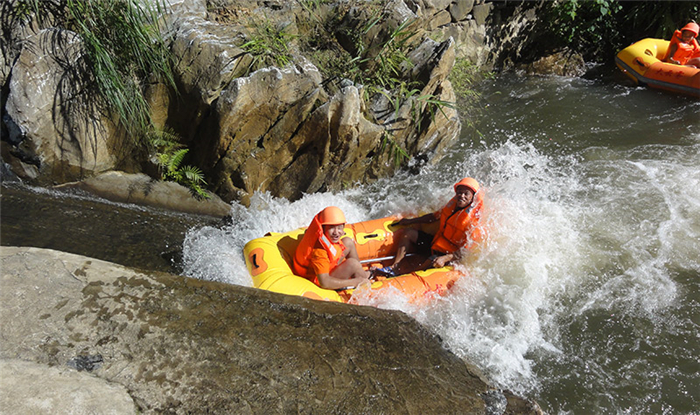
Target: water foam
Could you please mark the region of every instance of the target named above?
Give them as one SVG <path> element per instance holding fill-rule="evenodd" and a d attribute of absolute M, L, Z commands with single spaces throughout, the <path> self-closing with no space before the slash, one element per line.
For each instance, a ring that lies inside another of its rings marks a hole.
<path fill-rule="evenodd" d="M 417 176 L 403 175 L 344 192 L 308 195 L 295 203 L 256 193 L 249 208 L 234 205 L 232 225 L 219 229 L 207 228 L 191 231 L 185 243 L 185 269 L 188 276 L 250 286 L 250 281 L 241 252 L 245 243 L 270 231 L 281 232 L 307 225 L 313 215 L 327 205 L 338 205 L 353 222 L 399 213 L 415 215 L 437 209 L 450 197 L 452 184 L 463 176 L 475 176 L 485 185 L 488 239 L 479 252 L 461 264 L 470 276 L 459 281 L 451 294 L 417 308 L 398 293 L 377 297 L 356 296 L 355 303 L 405 311 L 441 336 L 450 350 L 478 365 L 496 384 L 527 394 L 541 389 L 543 382 L 560 382 L 562 378 L 551 379 L 545 369 L 551 364 L 576 366 L 571 376 L 580 376 L 587 391 L 611 384 L 609 369 L 582 346 L 600 347 L 594 338 L 584 337 L 579 344 L 570 344 L 573 327 L 585 327 L 590 313 L 622 319 L 653 315 L 670 307 L 678 296 L 673 269 L 700 271 L 697 258 L 700 229 L 700 174 L 697 170 L 699 147 L 687 146 L 673 153 L 667 147 L 636 149 L 618 153 L 592 147 L 574 156 L 563 153 L 546 155 L 514 134 L 500 144 L 461 148 L 457 163 L 432 168 Z"/>

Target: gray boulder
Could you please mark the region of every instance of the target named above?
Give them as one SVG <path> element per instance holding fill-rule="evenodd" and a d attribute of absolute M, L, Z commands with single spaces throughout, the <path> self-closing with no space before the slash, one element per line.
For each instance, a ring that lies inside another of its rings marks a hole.
<path fill-rule="evenodd" d="M 79 189 L 101 197 L 110 201 L 156 207 L 172 211 L 199 214 L 222 218 L 230 214 L 231 206 L 223 201 L 216 195 L 208 192 L 209 199 L 199 199 L 193 198 L 190 190 L 174 182 L 158 181 L 144 174 L 130 174 L 118 171 L 110 171 L 82 181 L 67 183 L 55 187 L 59 189 Z"/>
<path fill-rule="evenodd" d="M 324 302 L 248 288 L 186 278 L 162 273 L 146 273 L 90 258 L 43 249 L 4 247 L 0 251 L 1 278 L 0 303 L 0 358 L 18 380 L 36 373 L 37 364 L 45 367 L 42 372 L 66 381 L 65 387 L 73 391 L 91 383 L 96 399 L 83 404 L 98 413 L 109 413 L 115 400 L 132 414 L 126 390 L 140 413 L 462 413 L 485 414 L 504 402 L 490 398 L 493 389 L 478 374 L 475 369 L 444 348 L 433 334 L 401 312 Z M 32 393 L 37 386 L 21 381 L 2 384 L 3 391 L 14 390 L 13 394 L 3 394 L 3 407 L 24 408 L 18 398 Z M 510 413 L 540 413 L 535 404 L 506 393 Z M 80 394 L 61 397 L 47 388 L 53 413 L 76 401 Z M 95 379 L 86 382 L 85 373 Z M 68 368 L 80 370 L 81 376 Z"/>
<path fill-rule="evenodd" d="M 6 106 L 9 135 L 8 141 L 16 144 L 19 151 L 35 161 L 25 164 L 30 171 L 25 174 L 31 178 L 35 178 L 44 183 L 71 181 L 113 168 L 117 161 L 116 150 L 122 143 L 122 136 L 91 96 L 79 74 L 82 57 L 80 51 L 81 41 L 74 32 L 56 29 L 45 29 L 27 38 L 12 69 Z"/>
<path fill-rule="evenodd" d="M 53 367 L 28 361 L 2 358 L 0 364 L 0 414 L 65 414 L 86 415 L 93 414 L 116 415 L 137 414 L 137 407 L 126 389 L 122 385 L 111 383 L 87 373 L 68 367 Z"/>

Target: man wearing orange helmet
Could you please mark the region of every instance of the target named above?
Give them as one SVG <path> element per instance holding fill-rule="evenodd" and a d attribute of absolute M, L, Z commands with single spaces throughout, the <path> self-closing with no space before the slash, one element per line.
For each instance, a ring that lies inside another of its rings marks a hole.
<path fill-rule="evenodd" d="M 695 38 L 697 37 L 700 30 L 700 26 L 694 22 L 690 22 L 680 30 L 676 30 L 669 44 L 669 48 L 663 61 L 681 65 L 696 67 L 700 67 L 700 46 Z"/>
<path fill-rule="evenodd" d="M 316 215 L 305 232 L 300 243 L 295 252 L 293 266 L 296 274 L 307 278 L 323 288 L 330 289 L 338 289 L 356 286 L 362 282 L 368 280 L 370 273 L 364 270 L 360 262 L 353 238 L 344 237 L 344 227 L 346 220 L 342 210 L 335 206 L 331 206 L 324 209 Z"/>
<path fill-rule="evenodd" d="M 433 267 L 438 268 L 460 259 L 463 247 L 468 247 L 472 243 L 481 239 L 481 233 L 478 225 L 483 204 L 483 195 L 479 192 L 480 186 L 474 178 L 464 178 L 454 185 L 455 195 L 441 210 L 414 218 L 403 218 L 393 224 L 398 225 L 430 224 L 439 220 L 440 224 L 437 233 L 433 235 L 414 228 L 405 228 L 398 231 L 399 244 L 393 265 L 374 272 L 394 275 L 408 272 L 402 262 L 408 251 L 416 251 L 431 256 L 419 267 L 423 269 Z"/>

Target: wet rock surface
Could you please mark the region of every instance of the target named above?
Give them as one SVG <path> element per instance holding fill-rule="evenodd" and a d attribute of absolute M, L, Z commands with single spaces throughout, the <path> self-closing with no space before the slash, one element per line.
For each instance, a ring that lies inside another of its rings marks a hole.
<path fill-rule="evenodd" d="M 19 361 L 42 365 L 47 370 L 72 375 L 89 373 L 95 382 L 125 388 L 138 411 L 152 413 L 493 413 L 506 403 L 506 413 L 536 413 L 536 406 L 510 394 L 496 395 L 475 369 L 441 346 L 440 340 L 404 313 L 342 304 L 320 302 L 248 288 L 191 279 L 159 272 L 142 272 L 99 260 L 51 250 L 1 247 L 0 334 L 2 341 L 0 353 L 4 366 Z M 13 405 L 22 405 L 7 394 L 8 382 L 2 382 L 2 394 Z M 48 401 L 48 411 L 61 409 L 56 401 Z M 97 394 L 119 397 L 108 390 Z"/>
<path fill-rule="evenodd" d="M 210 216 L 178 213 L 154 208 L 126 205 L 86 196 L 75 190 L 56 191 L 4 183 L 1 189 L 0 208 L 2 215 L 0 221 L 1 245 L 6 246 L 29 246 L 59 250 L 143 269 L 179 273 L 181 264 L 180 260 L 183 242 L 189 229 L 207 226 L 220 226 L 221 219 Z"/>

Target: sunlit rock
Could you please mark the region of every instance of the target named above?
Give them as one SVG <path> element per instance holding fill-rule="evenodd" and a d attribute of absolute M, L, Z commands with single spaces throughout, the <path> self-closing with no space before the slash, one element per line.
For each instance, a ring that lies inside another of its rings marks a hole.
<path fill-rule="evenodd" d="M 36 178 L 47 183 L 74 180 L 113 168 L 117 160 L 115 148 L 120 146 L 121 136 L 96 102 L 92 100 L 90 91 L 85 88 L 85 73 L 80 72 L 82 56 L 80 52 L 81 44 L 80 38 L 73 32 L 55 29 L 46 29 L 25 39 L 24 45 L 12 69 L 6 106 L 8 121 L 15 128 L 9 128 L 9 141 L 16 143 L 17 151 L 25 155 L 25 160 L 31 158 L 37 170 Z"/>
<path fill-rule="evenodd" d="M 66 366 L 52 366 L 23 360 L 2 358 L 0 362 L 0 407 L 3 413 L 12 414 L 124 414 L 137 414 L 137 407 L 125 387 L 74 369 Z"/>
<path fill-rule="evenodd" d="M 492 390 L 475 369 L 443 347 L 439 339 L 402 312 L 311 300 L 249 288 L 186 278 L 168 274 L 143 272 L 94 259 L 50 250 L 2 246 L 0 253 L 2 275 L 0 295 L 0 359 L 18 359 L 55 368 L 69 386 L 79 387 L 81 380 L 64 374 L 74 367 L 129 393 L 140 413 L 416 413 L 486 413 L 492 404 L 486 392 Z M 27 384 L 16 396 L 26 395 L 35 386 Z M 13 405 L 21 405 L 11 396 L 5 397 Z M 511 413 L 538 413 L 532 410 Z"/>
<path fill-rule="evenodd" d="M 201 199 L 193 198 L 190 190 L 185 187 L 174 182 L 155 180 L 144 174 L 132 174 L 116 171 L 112 171 L 78 182 L 72 182 L 55 187 L 61 189 L 77 188 L 91 193 L 111 201 L 156 207 L 175 211 L 213 216 L 222 218 L 230 213 L 231 206 L 223 201 L 217 196 L 209 192 L 209 199 Z"/>

